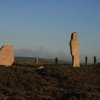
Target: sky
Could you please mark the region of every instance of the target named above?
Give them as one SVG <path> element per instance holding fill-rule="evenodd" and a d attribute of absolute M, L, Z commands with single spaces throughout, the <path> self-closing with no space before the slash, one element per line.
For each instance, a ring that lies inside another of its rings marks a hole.
<path fill-rule="evenodd" d="M 93 56 L 97 56 L 97 57 L 100 61 L 100 46 L 99 48 L 100 42 L 100 0 L 0 0 L 0 47 L 4 44 L 11 44 L 14 46 L 15 52 L 15 56 L 33 56 L 31 57 L 37 56 L 49 58 L 52 58 L 56 56 L 60 58 L 61 59 L 65 59 L 69 60 L 71 58 L 69 44 L 70 39 L 72 31 L 73 32 L 78 32 L 80 51 L 81 60 L 84 61 L 84 56 L 88 56 L 91 61 L 93 58 Z"/>

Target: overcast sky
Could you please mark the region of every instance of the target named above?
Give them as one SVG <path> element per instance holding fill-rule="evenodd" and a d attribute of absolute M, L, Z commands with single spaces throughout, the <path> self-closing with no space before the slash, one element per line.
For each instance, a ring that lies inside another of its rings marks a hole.
<path fill-rule="evenodd" d="M 70 38 L 72 32 L 78 32 L 79 37 L 80 51 L 81 56 L 82 60 L 85 56 L 87 56 L 91 57 L 96 56 L 100 59 L 100 0 L 0 0 L 0 45 L 2 45 L 8 43 L 13 44 L 16 52 L 16 56 L 27 56 L 36 56 L 34 52 L 39 52 L 43 53 L 45 57 L 49 57 L 51 54 L 51 57 L 58 56 L 66 59 L 70 58 L 69 44 Z M 26 52 L 29 50 L 30 54 Z M 26 53 L 21 53 L 21 52 L 25 52 Z"/>

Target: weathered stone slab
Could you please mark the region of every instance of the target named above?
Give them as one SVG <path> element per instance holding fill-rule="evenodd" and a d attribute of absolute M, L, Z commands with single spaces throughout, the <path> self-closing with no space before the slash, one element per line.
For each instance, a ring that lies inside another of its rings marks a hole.
<path fill-rule="evenodd" d="M 80 67 L 80 63 L 79 50 L 78 37 L 78 33 L 77 32 L 73 32 L 71 36 L 70 45 L 70 50 L 72 57 L 72 63 L 73 67 Z"/>
<path fill-rule="evenodd" d="M 11 66 L 13 64 L 14 60 L 14 50 L 12 45 L 3 45 L 0 49 L 0 65 Z"/>

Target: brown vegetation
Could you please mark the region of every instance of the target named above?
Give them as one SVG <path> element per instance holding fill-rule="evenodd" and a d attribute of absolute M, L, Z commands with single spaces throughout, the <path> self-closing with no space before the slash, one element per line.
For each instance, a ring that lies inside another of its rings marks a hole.
<path fill-rule="evenodd" d="M 14 65 L 10 67 L 6 68 L 1 66 L 0 69 L 0 100 L 100 100 L 100 64 L 99 64 L 95 66 L 86 66 L 88 67 L 82 66 L 84 67 L 78 68 L 67 67 L 64 65 L 58 65 L 60 64 L 54 65 L 44 65 L 45 68 L 41 69 L 38 69 L 37 66 L 28 65 L 22 64 L 24 65 Z"/>

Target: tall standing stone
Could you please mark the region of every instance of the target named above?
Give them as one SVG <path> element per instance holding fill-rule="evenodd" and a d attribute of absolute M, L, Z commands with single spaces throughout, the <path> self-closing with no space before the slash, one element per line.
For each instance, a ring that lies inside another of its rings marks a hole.
<path fill-rule="evenodd" d="M 14 60 L 14 53 L 13 46 L 11 45 L 3 45 L 0 49 L 0 65 L 11 66 L 13 64 Z"/>
<path fill-rule="evenodd" d="M 71 36 L 70 45 L 70 50 L 72 57 L 72 63 L 73 67 L 80 67 L 80 63 L 79 50 L 78 37 L 78 33 L 77 32 L 73 32 Z"/>

